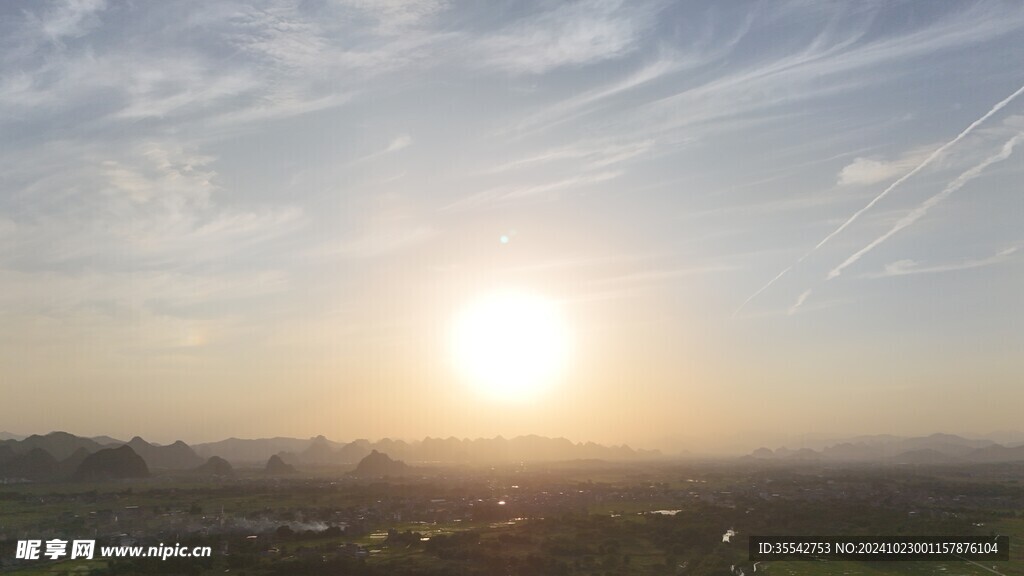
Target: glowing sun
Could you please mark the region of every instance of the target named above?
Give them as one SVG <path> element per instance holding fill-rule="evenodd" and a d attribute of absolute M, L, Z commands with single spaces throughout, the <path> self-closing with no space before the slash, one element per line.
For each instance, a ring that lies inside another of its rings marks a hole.
<path fill-rule="evenodd" d="M 456 317 L 453 333 L 453 352 L 457 368 L 472 385 L 488 395 L 504 400 L 526 400 L 543 391 L 561 373 L 567 360 L 569 339 L 564 319 L 556 304 L 538 295 L 516 291 L 506 291 L 489 295 L 472 303 Z"/>

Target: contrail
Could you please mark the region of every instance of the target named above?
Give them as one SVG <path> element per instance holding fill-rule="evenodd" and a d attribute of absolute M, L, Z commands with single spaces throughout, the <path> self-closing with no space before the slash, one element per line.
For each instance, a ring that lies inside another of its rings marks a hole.
<path fill-rule="evenodd" d="M 909 172 L 891 184 L 862 208 L 856 212 L 849 218 L 791 265 L 785 269 L 745 300 L 731 316 L 735 318 L 742 309 L 757 296 L 772 285 L 779 279 L 855 221 L 865 212 L 871 208 L 904 182 L 925 168 L 933 162 L 947 150 L 955 145 L 1024 92 L 1024 86 L 1022 86 L 1009 96 L 995 105 L 986 113 L 963 130 L 954 138 L 937 149 Z"/>
<path fill-rule="evenodd" d="M 929 198 L 899 221 L 888 231 L 848 258 L 841 264 L 829 272 L 827 279 L 832 279 L 841 275 L 843 270 L 857 261 L 866 254 L 895 234 L 913 224 L 927 213 L 929 209 L 941 202 L 968 182 L 982 173 L 988 166 L 1004 160 L 1010 156 L 1015 146 L 1024 136 L 1024 132 L 1016 135 L 1006 142 L 999 153 L 989 157 L 961 174 L 940 192 Z"/>

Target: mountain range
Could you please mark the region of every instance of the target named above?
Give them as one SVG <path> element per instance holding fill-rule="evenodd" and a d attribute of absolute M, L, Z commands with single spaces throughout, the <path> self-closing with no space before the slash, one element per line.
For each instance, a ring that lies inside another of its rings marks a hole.
<path fill-rule="evenodd" d="M 19 439 L 13 438 L 0 441 L 0 478 L 14 474 L 5 470 L 11 465 L 27 466 L 45 476 L 61 462 L 68 462 L 62 467 L 74 469 L 89 455 L 104 449 L 127 446 L 144 461 L 148 469 L 154 471 L 180 471 L 197 470 L 214 457 L 236 466 L 262 466 L 275 455 L 284 463 L 294 467 L 354 465 L 375 451 L 398 460 L 421 463 L 496 463 L 526 461 L 591 460 L 610 460 L 619 461 L 661 458 L 659 451 L 635 450 L 627 446 L 605 446 L 590 442 L 575 443 L 563 438 L 549 438 L 532 435 L 507 439 L 500 437 L 488 439 L 428 438 L 411 442 L 386 438 L 375 442 L 363 439 L 346 442 L 334 442 L 322 436 L 306 439 L 287 438 L 247 439 L 230 438 L 222 441 L 191 446 L 181 441 L 166 445 L 151 443 L 137 436 L 127 442 L 106 436 L 87 438 L 63 432 L 52 432 L 44 435 L 33 435 Z M 38 460 L 21 460 L 9 463 L 36 449 L 43 452 L 32 457 Z M 205 470 L 225 468 L 217 462 Z M 45 464 L 43 454 L 48 455 L 54 462 Z"/>
<path fill-rule="evenodd" d="M 0 441 L 0 478 L 29 477 L 17 473 L 21 466 L 27 466 L 31 463 L 32 470 L 44 470 L 43 458 L 36 452 L 45 453 L 55 464 L 52 473 L 61 476 L 69 476 L 91 455 L 107 449 L 128 446 L 133 454 L 141 458 L 148 470 L 188 470 L 200 466 L 204 461 L 188 445 L 181 441 L 165 446 L 150 443 L 137 436 L 126 442 L 107 437 L 89 438 L 77 436 L 64 432 L 58 431 L 43 435 L 31 435 L 20 440 L 12 439 Z"/>
<path fill-rule="evenodd" d="M 763 447 L 752 452 L 747 458 L 762 460 L 785 461 L 866 462 L 885 462 L 899 464 L 962 464 L 1024 461 L 1024 445 L 1003 445 L 988 439 L 971 439 L 949 434 L 934 434 L 924 437 L 902 437 L 885 435 L 857 437 L 846 441 L 840 441 L 817 450 L 805 447 L 795 450 L 784 447 L 773 450 Z"/>
<path fill-rule="evenodd" d="M 590 442 L 575 443 L 563 438 L 550 438 L 532 435 L 507 439 L 500 437 L 485 439 L 431 438 L 410 442 L 385 438 L 375 442 L 363 439 L 338 443 L 321 436 L 310 438 L 231 439 L 192 446 L 180 441 L 161 446 L 136 436 L 127 442 L 104 436 L 88 438 L 62 432 L 44 434 L 0 440 L 0 480 L 96 479 L 108 477 L 134 477 L 162 471 L 177 471 L 218 476 L 232 475 L 234 467 L 265 468 L 270 460 L 275 460 L 268 470 L 274 473 L 296 469 L 330 466 L 355 466 L 371 455 L 371 464 L 385 455 L 390 461 L 417 464 L 494 464 L 529 461 L 539 462 L 597 460 L 610 461 L 638 461 L 664 458 L 659 451 L 636 450 L 626 446 L 604 446 Z M 1024 444 L 1000 444 L 988 439 L 972 439 L 950 434 L 935 434 L 922 437 L 902 437 L 886 435 L 862 436 L 836 442 L 817 448 L 760 448 L 744 458 L 752 460 L 791 462 L 878 462 L 900 464 L 962 464 L 1008 462 L 1024 462 Z M 95 463 L 94 455 L 121 448 L 116 458 L 108 454 Z M 108 466 L 115 463 L 113 472 L 96 471 Z"/>
<path fill-rule="evenodd" d="M 489 439 L 429 438 L 414 442 L 385 438 L 376 442 L 357 440 L 347 443 L 332 442 L 321 435 L 311 439 L 303 449 L 280 452 L 282 459 L 295 466 L 310 465 L 354 464 L 376 451 L 398 460 L 422 463 L 501 463 L 525 461 L 553 461 L 590 459 L 624 461 L 661 458 L 659 451 L 636 450 L 626 446 L 605 446 L 590 442 L 575 443 L 563 438 L 550 438 L 531 435 L 507 439 L 499 437 Z M 226 459 L 231 460 L 231 455 L 221 453 Z"/>

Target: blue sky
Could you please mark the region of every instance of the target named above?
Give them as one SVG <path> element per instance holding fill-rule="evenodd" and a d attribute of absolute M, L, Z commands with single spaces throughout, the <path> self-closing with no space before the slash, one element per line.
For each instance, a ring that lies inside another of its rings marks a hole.
<path fill-rule="evenodd" d="M 803 433 L 981 433 L 1016 427 L 1024 397 L 1022 262 L 1024 96 L 1009 98 L 1023 86 L 1024 6 L 1015 2 L 559 2 L 467 3 L 433 0 L 129 3 L 78 0 L 64 3 L 4 2 L 0 8 L 0 372 L 5 397 L 0 422 L 21 434 L 63 428 L 79 433 L 204 440 L 230 436 L 422 437 L 535 433 L 645 445 L 743 447 L 752 438 L 784 439 Z M 498 406 L 455 381 L 444 342 L 453 315 L 474 296 L 505 286 L 525 287 L 561 303 L 575 336 L 573 367 L 540 403 Z"/>

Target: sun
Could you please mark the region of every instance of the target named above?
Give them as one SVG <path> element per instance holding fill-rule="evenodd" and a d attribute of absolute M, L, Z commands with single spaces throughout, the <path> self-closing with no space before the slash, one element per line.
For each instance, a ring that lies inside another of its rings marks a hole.
<path fill-rule="evenodd" d="M 521 401 L 533 398 L 548 388 L 564 369 L 568 354 L 569 338 L 562 312 L 554 302 L 539 295 L 524 291 L 508 290 L 487 295 L 468 305 L 455 319 L 452 341 L 454 359 L 459 372 L 472 386 L 489 396 L 506 401 Z"/>

